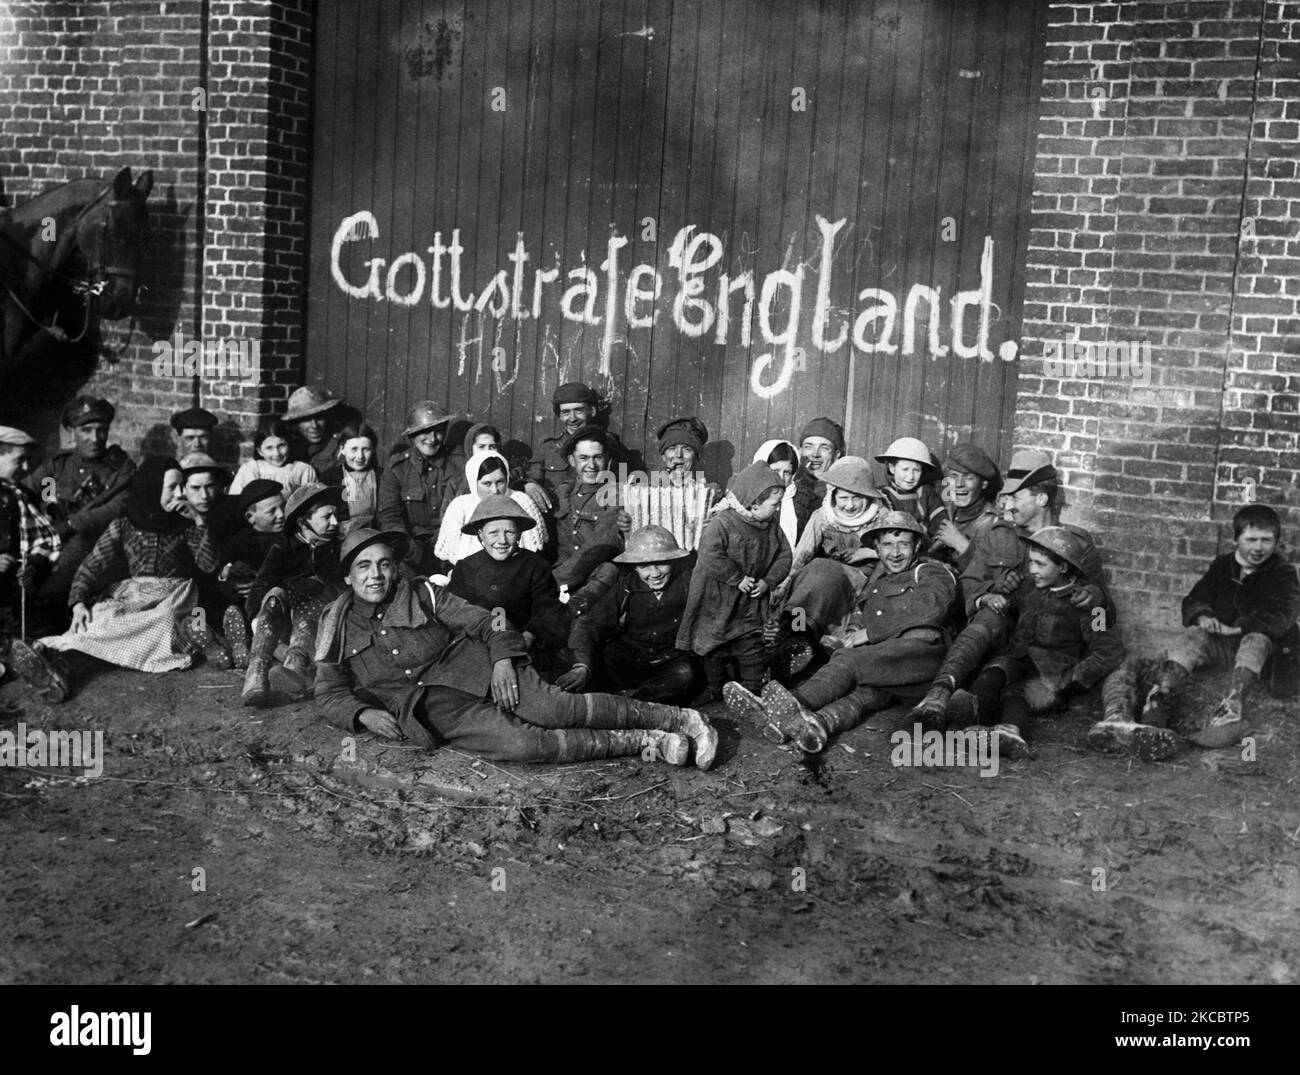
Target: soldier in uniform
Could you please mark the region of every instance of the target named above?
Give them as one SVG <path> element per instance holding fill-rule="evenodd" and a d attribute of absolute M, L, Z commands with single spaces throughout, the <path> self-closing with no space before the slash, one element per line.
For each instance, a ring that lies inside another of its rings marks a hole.
<path fill-rule="evenodd" d="M 434 551 L 445 507 L 459 492 L 464 476 L 465 459 L 461 447 L 448 444 L 446 436 L 449 423 L 462 416 L 447 412 L 434 400 L 418 402 L 411 410 L 404 433 L 412 444 L 409 450 L 393 457 L 380 478 L 377 514 L 379 526 L 385 530 L 401 532 L 409 537 L 405 565 L 417 574 L 436 574 L 441 567 Z"/>
<path fill-rule="evenodd" d="M 63 411 L 62 425 L 73 433 L 76 447 L 59 451 L 33 471 L 26 484 L 40 498 L 44 512 L 51 518 L 64 545 L 56 567 L 39 592 L 39 600 L 51 609 L 64 609 L 76 570 L 113 519 L 123 514 L 135 466 L 121 446 L 107 444 L 110 426 L 115 416 L 115 408 L 106 400 L 80 394 Z"/>
<path fill-rule="evenodd" d="M 218 422 L 217 416 L 202 408 L 196 407 L 174 413 L 169 421 L 177 437 L 177 458 L 193 454 L 212 455 L 212 433 Z"/>
<path fill-rule="evenodd" d="M 617 570 L 609 563 L 623 548 L 623 532 L 631 528 L 631 519 L 618 504 L 618 484 L 608 469 L 612 451 L 610 436 L 601 427 L 590 425 L 577 430 L 563 446 L 573 472 L 557 488 L 558 505 L 555 513 L 559 559 L 553 570 L 557 585 L 568 588 L 575 600 L 577 615 L 585 610 L 585 602 L 577 593 L 599 569 L 602 592 L 616 578 Z"/>
<path fill-rule="evenodd" d="M 601 401 L 596 392 L 584 383 L 570 382 L 559 386 L 553 394 L 553 412 L 563 428 L 557 436 L 547 438 L 542 442 L 541 449 L 527 467 L 525 490 L 543 513 L 554 509 L 559 487 L 572 476 L 569 453 L 565 444 L 578 430 L 595 425 Z M 615 433 L 600 427 L 605 436 L 612 457 L 606 464 L 612 466 L 618 462 L 629 462 L 629 454 Z"/>
<path fill-rule="evenodd" d="M 291 447 L 291 460 L 310 464 L 319 475 L 336 465 L 340 445 L 337 430 L 338 409 L 343 402 L 325 390 L 311 386 L 301 386 L 290 394 L 282 420 L 296 429 L 298 435 Z"/>

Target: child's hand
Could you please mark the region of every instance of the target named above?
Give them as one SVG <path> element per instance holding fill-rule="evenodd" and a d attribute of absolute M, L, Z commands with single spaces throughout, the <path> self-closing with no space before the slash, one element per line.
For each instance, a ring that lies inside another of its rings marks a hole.
<path fill-rule="evenodd" d="M 1002 615 L 1007 613 L 1012 604 L 1006 596 L 999 594 L 989 594 L 980 599 L 981 604 L 997 614 Z"/>
<path fill-rule="evenodd" d="M 749 591 L 751 598 L 758 598 L 769 591 L 769 585 L 765 580 L 761 579 L 756 581 L 750 591 Z"/>
<path fill-rule="evenodd" d="M 737 584 L 737 588 L 742 592 L 748 595 L 752 595 L 756 580 L 750 576 L 744 576 Z"/>

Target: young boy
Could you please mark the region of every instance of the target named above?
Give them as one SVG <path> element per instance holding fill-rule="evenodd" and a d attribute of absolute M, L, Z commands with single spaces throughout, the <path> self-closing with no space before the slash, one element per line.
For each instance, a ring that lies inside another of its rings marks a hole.
<path fill-rule="evenodd" d="M 928 533 L 933 533 L 939 522 L 947 513 L 935 485 L 942 475 L 926 445 L 917 438 L 903 437 L 895 440 L 876 460 L 886 465 L 889 481 L 883 491 L 891 509 L 912 514 Z"/>
<path fill-rule="evenodd" d="M 227 604 L 222 617 L 222 632 L 229 647 L 234 669 L 246 670 L 249 656 L 250 634 L 243 607 L 261 566 L 283 530 L 285 514 L 285 501 L 281 484 L 268 479 L 255 479 L 243 488 L 236 501 L 245 519 L 245 525 L 222 543 L 221 556 L 223 563 L 218 575 Z"/>
<path fill-rule="evenodd" d="M 244 611 L 250 620 L 257 617 L 241 699 L 244 706 L 262 706 L 270 698 L 270 674 L 276 647 L 282 641 L 289 643 L 282 665 L 289 693 L 300 694 L 309 688 L 314 674 L 313 652 L 319 614 L 343 589 L 343 572 L 339 563 L 339 509 L 342 502 L 342 489 L 313 483 L 294 490 L 287 500 L 282 538 L 270 550 L 249 591 Z"/>
<path fill-rule="evenodd" d="M 764 463 L 752 463 L 733 478 L 723 502 L 724 508 L 708 523 L 703 531 L 686 607 L 677 638 L 677 648 L 701 655 L 712 696 L 721 699 L 729 658 L 739 665 L 737 679 L 751 692 L 760 689 L 764 665 L 762 633 L 769 602 L 768 593 L 786 578 L 792 559 L 791 548 L 776 521 L 785 488 L 783 481 Z"/>
<path fill-rule="evenodd" d="M 539 553 L 519 547 L 520 534 L 536 525 L 536 520 L 509 495 L 489 495 L 480 501 L 461 531 L 479 538 L 481 550 L 456 562 L 451 575 L 448 589 L 462 600 L 494 613 L 498 609 L 505 615 L 503 628 L 520 631 L 536 664 L 544 670 L 552 669 L 558 653 L 567 643 L 569 618 L 548 563 Z"/>
<path fill-rule="evenodd" d="M 1207 664 L 1232 666 L 1231 687 L 1206 724 L 1188 738 L 1199 747 L 1224 747 L 1240 741 L 1248 729 L 1242 705 L 1268 669 L 1269 661 L 1294 660 L 1300 638 L 1300 589 L 1295 568 L 1277 553 L 1282 528 L 1277 513 L 1267 506 L 1252 504 L 1237 512 L 1233 520 L 1235 549 L 1217 558 L 1182 602 L 1183 631 L 1162 667 L 1145 704 L 1142 719 L 1148 725 L 1164 726 L 1168 722 L 1170 694 L 1197 668 Z"/>
<path fill-rule="evenodd" d="M 992 727 L 993 744 L 999 755 L 1014 758 L 1027 756 L 1029 731 L 1035 715 L 1059 708 L 1070 689 L 1090 690 L 1121 664 L 1125 654 L 1116 630 L 1114 609 L 1104 590 L 1092 607 L 1077 608 L 1070 599 L 1075 587 L 1087 577 L 1084 563 L 1090 549 L 1087 539 L 1061 526 L 1047 526 L 1023 539 L 1028 547 L 1026 570 L 1034 588 L 1016 595 L 1019 616 L 1008 647 L 986 664 L 969 689 L 954 692 L 948 704 L 949 723 Z"/>
<path fill-rule="evenodd" d="M 52 521 L 40 510 L 38 498 L 20 484 L 30 464 L 30 453 L 37 443 L 30 435 L 14 427 L 0 426 L 0 636 L 19 636 L 22 632 L 22 610 L 24 595 L 30 604 L 28 610 L 29 621 L 33 620 L 35 607 L 32 597 L 59 557 L 61 544 Z M 28 622 L 28 633 L 38 635 L 47 634 L 43 620 L 39 630 L 34 622 Z"/>

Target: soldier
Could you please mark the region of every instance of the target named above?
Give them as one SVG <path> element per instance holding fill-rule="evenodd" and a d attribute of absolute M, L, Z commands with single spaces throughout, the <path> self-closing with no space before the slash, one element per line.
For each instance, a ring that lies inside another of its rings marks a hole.
<path fill-rule="evenodd" d="M 292 447 L 291 460 L 310 464 L 319 475 L 337 463 L 339 444 L 336 430 L 338 409 L 343 403 L 326 390 L 310 386 L 303 386 L 294 390 L 289 397 L 286 411 L 282 418 L 285 423 L 295 427 L 298 435 Z"/>
<path fill-rule="evenodd" d="M 554 569 L 557 585 L 568 588 L 575 597 L 596 571 L 611 561 L 623 548 L 622 532 L 631 528 L 631 519 L 618 505 L 617 484 L 608 469 L 612 451 L 610 436 L 601 427 L 590 425 L 577 430 L 563 446 L 573 472 L 557 489 L 558 505 L 556 513 L 559 559 Z M 611 567 L 598 577 L 603 585 L 613 582 L 617 569 Z M 585 602 L 579 597 L 575 612 L 585 611 Z"/>
<path fill-rule="evenodd" d="M 44 511 L 51 519 L 64 546 L 55 569 L 38 592 L 39 600 L 53 609 L 64 607 L 77 569 L 111 522 L 125 511 L 131 480 L 137 468 L 120 446 L 107 444 L 110 426 L 115 416 L 115 408 L 108 401 L 81 394 L 69 403 L 63 412 L 62 425 L 73 433 L 76 447 L 59 451 L 33 471 L 26 484 L 40 498 Z"/>
<path fill-rule="evenodd" d="M 440 570 L 435 548 L 444 509 L 457 494 L 464 475 L 465 460 L 461 446 L 448 445 L 446 437 L 449 424 L 462 416 L 447 412 L 434 400 L 418 402 L 410 411 L 404 432 L 411 444 L 410 450 L 393 457 L 380 479 L 377 516 L 380 528 L 408 535 L 405 565 L 417 574 L 433 574 Z"/>
<path fill-rule="evenodd" d="M 553 395 L 553 412 L 563 428 L 560 435 L 544 439 L 540 450 L 527 467 L 525 490 L 543 512 L 551 511 L 556 505 L 555 495 L 560 485 L 573 476 L 566 442 L 578 430 L 595 425 L 601 401 L 596 392 L 584 383 L 572 382 L 558 386 Z M 608 465 L 628 461 L 628 453 L 615 434 L 601 427 L 611 455 Z"/>
<path fill-rule="evenodd" d="M 218 423 L 217 416 L 202 408 L 196 407 L 175 413 L 171 416 L 170 423 L 177 436 L 178 446 L 178 458 L 197 453 L 210 455 L 212 450 L 212 432 Z"/>

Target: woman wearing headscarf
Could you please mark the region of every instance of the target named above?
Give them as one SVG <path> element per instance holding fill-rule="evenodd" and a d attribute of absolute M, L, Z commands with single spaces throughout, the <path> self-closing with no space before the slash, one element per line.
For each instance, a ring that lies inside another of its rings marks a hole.
<path fill-rule="evenodd" d="M 798 449 L 792 442 L 781 439 L 771 439 L 763 442 L 753 455 L 752 461 L 766 464 L 782 479 L 786 486 L 778 519 L 780 527 L 793 551 L 797 544 L 799 535 L 807 521 L 807 515 L 800 520 L 796 504 L 797 485 L 794 479 L 799 467 L 800 458 Z"/>
<path fill-rule="evenodd" d="M 470 491 L 454 498 L 445 510 L 434 550 L 437 558 L 451 565 L 481 550 L 477 536 L 463 531 L 481 500 L 491 495 L 507 495 L 527 513 L 536 525 L 523 531 L 518 545 L 528 551 L 540 553 L 545 542 L 546 524 L 536 506 L 527 494 L 509 489 L 509 463 L 500 452 L 489 450 L 478 452 L 470 457 L 464 468 L 466 481 Z"/>
<path fill-rule="evenodd" d="M 40 644 L 50 650 L 76 651 L 122 666 L 148 672 L 163 672 L 190 667 L 196 649 L 215 644 L 215 638 L 205 626 L 195 624 L 190 615 L 199 600 L 194 574 L 216 570 L 218 556 L 210 530 L 182 496 L 183 474 L 175 459 L 152 457 L 141 463 L 132 480 L 124 515 L 112 521 L 76 572 L 69 596 L 73 624 L 66 633 L 42 639 Z"/>

